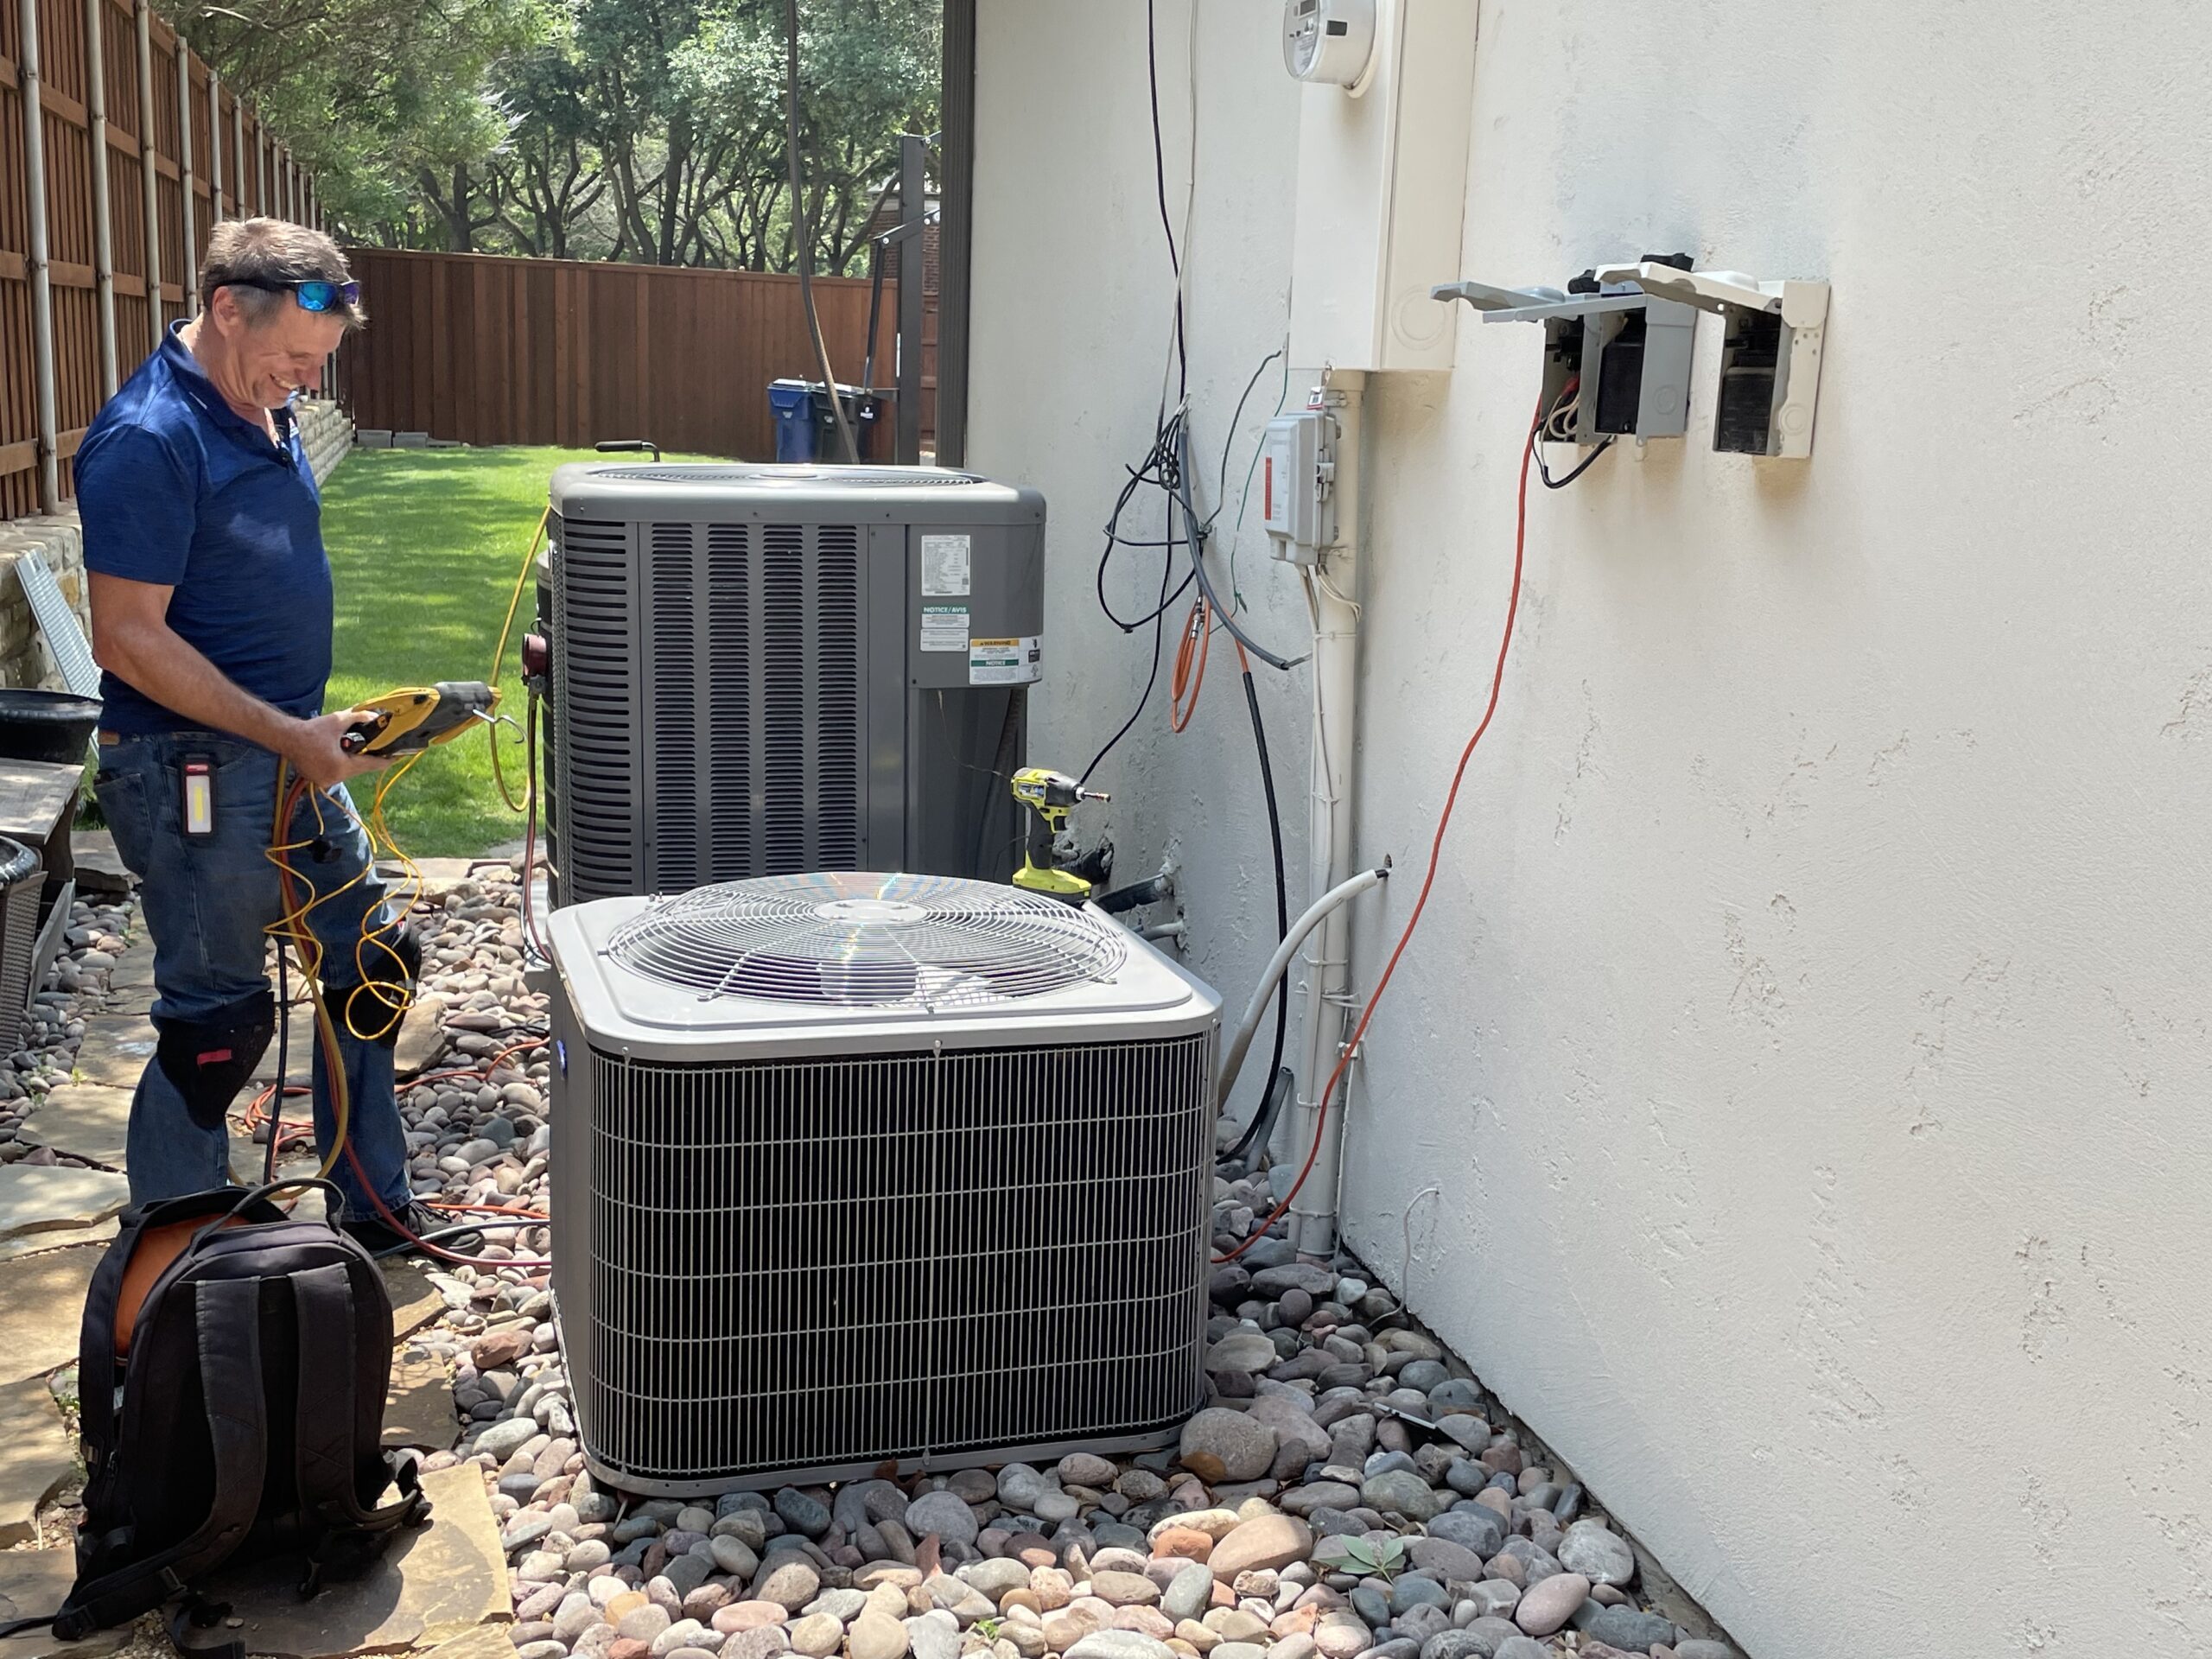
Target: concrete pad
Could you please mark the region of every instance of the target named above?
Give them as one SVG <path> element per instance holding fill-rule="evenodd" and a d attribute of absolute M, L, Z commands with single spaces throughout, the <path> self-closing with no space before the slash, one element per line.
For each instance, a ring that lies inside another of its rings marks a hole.
<path fill-rule="evenodd" d="M 75 1248 L 49 1251 L 0 1265 L 0 1381 L 42 1376 L 76 1361 L 83 1308 L 92 1274 L 105 1253 L 103 1248 Z"/>
<path fill-rule="evenodd" d="M 429 1452 L 450 1451 L 458 1437 L 459 1427 L 454 1409 L 451 1380 L 442 1362 L 425 1357 L 418 1359 L 399 1358 L 394 1362 L 385 1409 L 381 1444 L 387 1449 L 416 1448 Z"/>
<path fill-rule="evenodd" d="M 35 1541 L 36 1511 L 77 1471 L 76 1447 L 43 1376 L 34 1376 L 0 1386 L 0 1548 Z"/>
<path fill-rule="evenodd" d="M 297 1596 L 299 1562 L 295 1557 L 277 1557 L 218 1575 L 207 1586 L 211 1598 L 232 1602 L 247 1651 L 275 1659 L 340 1659 L 340 1656 L 394 1652 L 453 1642 L 480 1628 L 511 1623 L 512 1604 L 498 1533 L 479 1469 L 469 1465 L 425 1474 L 423 1484 L 434 1505 L 430 1523 L 400 1535 L 357 1580 L 327 1583 L 318 1596 L 303 1604 Z"/>
<path fill-rule="evenodd" d="M 67 1084 L 52 1090 L 31 1114 L 20 1135 L 26 1141 L 106 1165 L 120 1166 L 124 1160 L 134 1090 L 91 1084 Z"/>
<path fill-rule="evenodd" d="M 0 1623 L 26 1617 L 42 1617 L 58 1610 L 74 1581 L 74 1549 L 66 1546 L 43 1549 L 0 1552 Z M 0 1659 L 94 1659 L 117 1651 L 130 1640 L 134 1628 L 129 1624 L 72 1644 L 59 1643 L 44 1630 L 0 1641 Z"/>
<path fill-rule="evenodd" d="M 86 1020 L 86 1029 L 76 1064 L 73 1081 L 134 1090 L 148 1062 L 154 1058 L 158 1035 L 148 1020 L 133 1014 L 102 1014 Z"/>
<path fill-rule="evenodd" d="M 444 1301 L 423 1273 L 401 1258 L 389 1258 L 379 1263 L 393 1310 L 394 1341 L 401 1341 L 435 1320 L 444 1310 Z"/>
<path fill-rule="evenodd" d="M 123 1174 L 64 1166 L 40 1167 L 16 1163 L 0 1167 L 0 1236 L 46 1234 L 90 1226 L 118 1214 L 130 1200 L 127 1179 Z M 64 1241 L 48 1238 L 49 1244 Z"/>

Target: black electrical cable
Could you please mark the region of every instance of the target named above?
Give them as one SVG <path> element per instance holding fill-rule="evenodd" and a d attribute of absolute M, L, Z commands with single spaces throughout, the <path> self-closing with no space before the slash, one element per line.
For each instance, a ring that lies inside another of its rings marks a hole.
<path fill-rule="evenodd" d="M 1287 659 L 1262 646 L 1238 626 L 1230 607 L 1224 605 L 1213 588 L 1204 564 L 1203 527 L 1196 514 L 1188 490 L 1189 449 L 1187 427 L 1178 435 L 1178 487 L 1193 573 L 1203 594 L 1222 624 L 1245 649 L 1279 671 L 1287 671 L 1306 660 L 1306 657 Z"/>
<path fill-rule="evenodd" d="M 1171 515 L 1164 537 L 1157 541 L 1132 539 L 1121 535 L 1120 520 L 1140 489 L 1148 485 L 1160 488 L 1171 503 L 1175 499 L 1176 436 L 1185 416 L 1180 408 L 1160 427 L 1147 454 L 1135 467 L 1128 468 L 1129 476 L 1119 493 L 1104 530 L 1105 541 L 1095 576 L 1095 586 L 1102 613 L 1126 634 L 1159 620 L 1188 588 L 1193 578 L 1188 577 L 1169 594 L 1164 586 L 1159 608 L 1141 617 L 1126 620 L 1116 613 L 1105 593 L 1105 576 L 1116 548 L 1176 550 L 1183 542 L 1175 533 Z M 1170 551 L 1162 575 L 1171 575 L 1174 558 Z"/>
<path fill-rule="evenodd" d="M 1147 0 L 1147 64 L 1151 126 L 1155 166 L 1155 180 L 1158 207 L 1176 283 L 1174 341 L 1178 363 L 1178 399 L 1187 396 L 1187 358 L 1179 257 L 1167 206 L 1164 162 L 1164 143 L 1160 110 L 1154 0 Z"/>
<path fill-rule="evenodd" d="M 1280 811 L 1254 676 L 1248 664 L 1241 670 L 1268 814 L 1274 870 L 1279 942 L 1288 935 L 1287 876 Z M 1225 1157 L 1244 1158 L 1274 1117 L 1287 1031 L 1289 977 L 1287 972 L 1277 983 L 1275 1028 L 1265 1090 L 1244 1132 Z"/>
<path fill-rule="evenodd" d="M 1617 441 L 1609 436 L 1600 443 L 1571 471 L 1555 480 L 1546 469 L 1537 434 L 1532 430 L 1529 441 L 1541 480 L 1546 488 L 1555 490 L 1563 489 L 1580 478 Z"/>
<path fill-rule="evenodd" d="M 1160 604 L 1153 613 L 1154 636 L 1152 662 L 1145 686 L 1138 702 L 1129 717 L 1095 756 L 1078 779 L 1078 788 L 1086 784 L 1098 766 L 1140 720 L 1156 683 L 1163 652 L 1166 611 L 1172 602 L 1167 591 L 1175 561 L 1172 550 L 1163 555 Z M 1168 527 L 1171 536 L 1173 527 L 1174 497 L 1169 497 Z M 1102 563 L 1101 601 L 1103 606 Z M 1110 525 L 1109 551 L 1111 547 Z"/>

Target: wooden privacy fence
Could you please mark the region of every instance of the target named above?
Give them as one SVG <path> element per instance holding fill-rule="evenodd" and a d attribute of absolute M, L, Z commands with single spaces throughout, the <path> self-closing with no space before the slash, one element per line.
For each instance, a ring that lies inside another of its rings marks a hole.
<path fill-rule="evenodd" d="M 480 443 L 586 446 L 607 439 L 649 438 L 668 449 L 748 459 L 772 459 L 776 444 L 766 386 L 774 378 L 820 378 L 795 276 L 756 272 L 366 249 L 348 251 L 371 322 L 340 347 L 339 385 L 358 426 Z M 870 285 L 864 279 L 817 278 L 812 285 L 833 368 L 842 382 L 858 384 L 865 361 Z M 897 313 L 896 283 L 886 283 L 878 337 L 877 385 L 890 385 Z M 892 423 L 888 406 L 875 435 L 874 459 L 891 458 Z M 925 398 L 925 446 L 930 440 L 929 399 Z"/>
<path fill-rule="evenodd" d="M 194 309 L 194 278 L 214 221 L 245 212 L 321 222 L 311 180 L 169 25 L 132 0 L 0 0 L 0 519 L 57 508 L 73 492 L 71 457 L 99 404 L 158 342 L 166 324 Z"/>

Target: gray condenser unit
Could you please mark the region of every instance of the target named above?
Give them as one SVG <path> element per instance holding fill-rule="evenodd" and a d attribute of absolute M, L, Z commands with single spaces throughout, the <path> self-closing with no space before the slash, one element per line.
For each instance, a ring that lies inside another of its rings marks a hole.
<path fill-rule="evenodd" d="M 551 480 L 550 557 L 540 565 L 540 624 L 551 646 L 545 763 L 556 902 L 680 892 L 704 883 L 804 871 L 883 868 L 1003 881 L 1018 861 L 1021 827 L 1007 786 L 1026 751 L 1027 687 L 1042 676 L 1044 499 L 1036 493 L 948 469 L 592 462 L 560 467 Z"/>
<path fill-rule="evenodd" d="M 780 877 L 567 906 L 551 915 L 556 1299 L 588 1463 L 620 1489 L 671 1497 L 861 1475 L 1166 1445 L 1204 1399 L 1219 998 L 1177 965 L 1103 916 L 1001 884 L 849 872 Z"/>

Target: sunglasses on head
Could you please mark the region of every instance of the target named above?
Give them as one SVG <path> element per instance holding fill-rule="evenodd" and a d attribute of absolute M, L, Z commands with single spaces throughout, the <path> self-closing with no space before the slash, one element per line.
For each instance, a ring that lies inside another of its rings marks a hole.
<path fill-rule="evenodd" d="M 269 292 L 290 292 L 302 309 L 321 314 L 358 303 L 360 291 L 358 281 L 340 283 L 318 279 L 298 281 L 239 278 L 220 285 L 251 288 Z"/>

